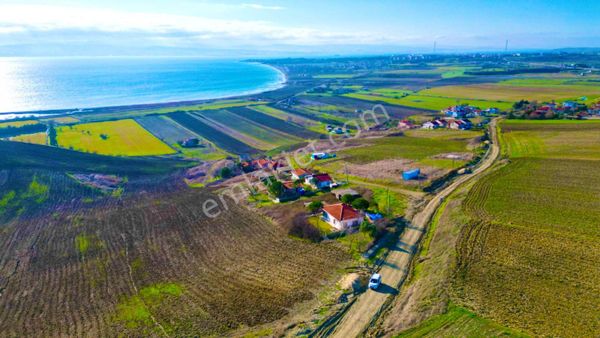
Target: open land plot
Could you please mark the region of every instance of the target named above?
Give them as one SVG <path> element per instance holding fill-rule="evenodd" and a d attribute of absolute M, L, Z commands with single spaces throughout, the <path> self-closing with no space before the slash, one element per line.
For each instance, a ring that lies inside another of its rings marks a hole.
<path fill-rule="evenodd" d="M 202 116 L 218 124 L 225 126 L 254 140 L 254 145 L 263 150 L 267 150 L 292 143 L 299 140 L 292 136 L 278 131 L 267 128 L 262 125 L 227 110 L 219 110 L 217 111 L 205 111 L 201 113 Z"/>
<path fill-rule="evenodd" d="M 461 258 L 460 277 L 457 282 L 457 289 L 463 303 L 487 317 L 538 336 L 590 336 L 600 329 L 596 314 L 600 304 L 596 296 L 600 291 L 600 276 L 596 262 L 600 261 L 600 216 L 599 209 L 600 179 L 595 173 L 599 170 L 598 161 L 520 158 L 478 183 L 471 192 L 466 202 L 466 209 L 484 221 L 465 229 L 458 251 Z"/>
<path fill-rule="evenodd" d="M 593 82 L 586 82 L 586 84 L 581 84 L 581 82 L 570 83 L 562 81 L 522 79 L 516 79 L 490 84 L 481 84 L 461 86 L 442 86 L 424 90 L 420 92 L 421 95 L 451 97 L 458 97 L 466 99 L 515 102 L 523 99 L 530 100 L 545 101 L 575 99 L 583 96 L 590 97 L 600 97 L 600 84 Z"/>
<path fill-rule="evenodd" d="M 412 95 L 397 98 L 380 95 L 376 95 L 356 93 L 344 94 L 344 96 L 367 101 L 379 102 L 387 104 L 410 107 L 433 111 L 438 111 L 447 107 L 459 104 L 469 104 L 484 109 L 495 107 L 504 110 L 511 109 L 513 102 L 497 101 L 492 101 L 477 99 L 468 99 L 458 96 L 450 97 L 436 96 L 430 95 L 429 89 Z M 426 92 L 428 95 L 422 95 Z"/>
<path fill-rule="evenodd" d="M 331 105 L 345 108 L 353 112 L 358 109 L 363 111 L 372 110 L 377 103 L 383 103 L 384 107 L 391 118 L 404 118 L 411 115 L 420 114 L 428 114 L 433 111 L 426 109 L 387 105 L 383 102 L 375 102 L 379 100 L 365 100 L 342 96 L 334 96 L 332 97 L 324 97 L 312 98 L 311 102 L 314 104 L 320 103 L 326 105 Z M 355 117 L 359 114 L 353 114 L 352 118 Z"/>
<path fill-rule="evenodd" d="M 153 115 L 136 119 L 142 126 L 164 142 L 168 144 L 179 152 L 185 157 L 193 158 L 197 158 L 205 160 L 214 160 L 223 158 L 227 155 L 217 148 L 211 143 L 166 116 L 159 116 Z M 178 142 L 188 138 L 197 138 L 201 140 L 200 146 L 191 148 L 182 147 Z"/>
<path fill-rule="evenodd" d="M 599 211 L 600 177 L 596 174 L 600 167 L 597 155 L 588 150 L 576 155 L 576 159 L 563 149 L 555 149 L 552 138 L 561 138 L 561 146 L 573 141 L 575 153 L 580 132 L 583 138 L 594 125 L 567 121 L 540 123 L 510 121 L 502 123 L 501 128 L 509 130 L 503 133 L 503 146 L 509 146 L 508 154 L 515 154 L 510 163 L 485 177 L 474 185 L 465 202 L 466 211 L 477 220 L 464 229 L 457 249 L 459 254 L 459 271 L 456 288 L 462 303 L 487 317 L 537 336 L 591 336 L 600 330 L 600 324 L 597 319 L 597 310 L 600 304 L 596 296 L 600 291 L 600 274 L 596 262 L 600 261 L 600 215 Z M 521 146 L 532 143 L 528 134 L 545 133 L 554 133 L 549 143 L 544 140 L 543 147 Z M 507 143 L 506 137 L 509 133 L 514 140 Z"/>
<path fill-rule="evenodd" d="M 45 132 L 38 132 L 40 133 L 26 134 L 15 136 L 10 138 L 11 141 L 15 141 L 29 143 L 35 144 L 46 145 L 47 143 L 47 133 Z"/>
<path fill-rule="evenodd" d="M 507 328 L 489 320 L 480 317 L 468 310 L 459 306 L 454 305 L 450 305 L 446 312 L 432 317 L 422 323 L 418 326 L 401 333 L 394 338 L 425 337 L 454 337 L 458 336 L 465 337 L 526 337 L 528 336 Z"/>
<path fill-rule="evenodd" d="M 188 138 L 199 138 L 199 136 L 191 131 L 183 127 L 172 120 L 165 116 L 148 116 L 136 119 L 137 122 L 157 137 L 167 144 L 172 145 Z"/>
<path fill-rule="evenodd" d="M 36 120 L 15 120 L 17 121 L 4 122 L 0 122 L 0 129 L 5 128 L 19 128 L 24 126 L 33 125 L 39 124 L 40 122 Z"/>
<path fill-rule="evenodd" d="M 61 147 L 85 152 L 89 152 L 107 155 L 126 156 L 143 156 L 172 154 L 176 152 L 170 147 L 156 138 L 132 119 L 89 123 L 66 126 L 60 126 L 56 128 L 58 145 Z"/>
<path fill-rule="evenodd" d="M 230 200 L 228 207 L 215 219 L 204 215 L 201 202 L 209 198 L 220 199 L 203 191 L 184 190 L 165 194 L 143 196 L 73 212 L 57 207 L 54 214 L 23 220 L 4 228 L 0 241 L 2 260 L 17 268 L 3 286 L 3 295 L 0 299 L 0 329 L 5 335 L 48 336 L 54 335 L 135 336 L 226 336 L 233 330 L 267 323 L 281 318 L 290 312 L 295 304 L 315 298 L 323 281 L 331 278 L 349 259 L 348 254 L 334 244 L 314 244 L 289 238 L 286 233 L 255 213 L 240 207 Z M 32 241 L 36 241 L 36 250 L 27 250 Z M 21 262 L 28 262 L 26 267 L 11 258 L 17 256 Z M 44 320 L 36 320 L 40 313 L 44 313 Z M 24 294 L 24 289 L 33 291 Z"/>
<path fill-rule="evenodd" d="M 259 105 L 257 106 L 253 106 L 249 109 L 252 109 L 286 121 L 291 122 L 307 127 L 313 125 L 320 123 L 308 118 L 278 109 L 271 106 L 265 105 Z"/>
<path fill-rule="evenodd" d="M 99 112 L 89 113 L 76 113 L 71 116 L 85 122 L 100 121 L 113 119 L 134 118 L 148 115 L 163 114 L 185 111 L 187 112 L 192 111 L 217 110 L 231 107 L 248 106 L 252 105 L 265 104 L 265 102 L 252 101 L 241 99 L 230 99 L 226 100 L 219 100 L 196 104 L 175 103 L 171 104 L 164 104 L 162 106 L 154 108 L 150 107 L 146 108 L 126 107 L 107 108 Z"/>
<path fill-rule="evenodd" d="M 478 139 L 481 134 L 476 132 L 435 131 L 428 133 L 416 130 L 413 137 L 410 133 L 403 136 L 394 136 L 370 139 L 351 140 L 347 144 L 348 148 L 337 151 L 337 158 L 316 162 L 312 164 L 319 169 L 337 173 L 342 176 L 346 174 L 351 175 L 353 180 L 405 186 L 411 186 L 420 185 L 442 176 L 451 170 L 462 166 L 473 158 L 475 150 L 479 144 Z M 415 181 L 403 181 L 401 175 L 403 171 L 420 167 L 423 178 Z"/>
<path fill-rule="evenodd" d="M 61 117 L 58 117 L 42 119 L 41 121 L 46 122 L 53 122 L 57 124 L 68 124 L 80 122 L 80 120 L 75 118 L 71 116 L 65 116 Z"/>
<path fill-rule="evenodd" d="M 303 127 L 271 116 L 245 107 L 241 107 L 239 108 L 230 108 L 229 111 L 246 119 L 279 132 L 289 135 L 289 137 L 294 138 L 308 139 L 317 137 L 320 135 Z"/>
<path fill-rule="evenodd" d="M 175 113 L 169 114 L 169 117 L 186 128 L 200 135 L 213 143 L 218 147 L 232 154 L 254 154 L 259 152 L 259 150 L 230 136 L 222 131 L 215 128 L 208 123 L 208 121 L 203 121 L 200 117 L 195 117 L 189 114 L 181 112 L 182 113 Z"/>
<path fill-rule="evenodd" d="M 600 121 L 593 120 L 589 121 L 566 121 L 560 120 L 538 121 L 504 120 L 501 125 L 501 137 L 503 152 L 513 158 L 522 157 L 531 157 L 577 159 L 600 159 Z"/>

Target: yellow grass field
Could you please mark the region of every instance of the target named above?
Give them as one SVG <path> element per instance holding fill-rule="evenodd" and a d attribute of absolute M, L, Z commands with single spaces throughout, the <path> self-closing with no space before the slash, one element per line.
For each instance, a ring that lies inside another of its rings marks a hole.
<path fill-rule="evenodd" d="M 37 120 L 17 120 L 19 121 L 5 122 L 0 123 L 0 129 L 5 128 L 12 127 L 17 128 L 22 127 L 28 125 L 35 125 L 39 123 Z"/>
<path fill-rule="evenodd" d="M 29 134 L 25 134 L 13 137 L 10 138 L 11 141 L 16 141 L 20 142 L 36 144 L 45 145 L 47 144 L 47 136 L 46 132 L 38 132 L 40 133 Z"/>
<path fill-rule="evenodd" d="M 43 121 L 52 121 L 58 124 L 61 124 L 76 123 L 80 120 L 70 116 L 67 116 L 63 117 L 51 118 Z"/>
<path fill-rule="evenodd" d="M 99 122 L 57 127 L 57 142 L 60 147 L 86 152 L 90 152 L 104 155 L 123 156 L 142 156 L 174 154 L 175 150 L 156 138 L 132 119 Z"/>

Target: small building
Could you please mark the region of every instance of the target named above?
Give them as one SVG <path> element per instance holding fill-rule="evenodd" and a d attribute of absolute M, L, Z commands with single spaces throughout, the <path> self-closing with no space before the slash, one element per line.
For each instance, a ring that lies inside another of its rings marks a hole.
<path fill-rule="evenodd" d="M 199 146 L 200 142 L 198 138 L 188 138 L 180 142 L 180 145 L 185 148 L 188 148 L 195 147 Z"/>
<path fill-rule="evenodd" d="M 364 218 L 361 212 L 344 203 L 339 203 L 337 204 L 327 205 L 323 207 L 322 219 L 331 225 L 335 228 L 339 230 L 346 230 L 356 226 L 359 226 Z"/>
<path fill-rule="evenodd" d="M 320 152 L 316 153 L 312 153 L 311 155 L 311 159 L 313 160 L 317 160 L 331 158 L 335 158 L 336 156 L 336 154 L 331 154 L 323 152 Z"/>
<path fill-rule="evenodd" d="M 296 168 L 291 171 L 292 175 L 292 179 L 296 180 L 300 179 L 304 179 L 308 176 L 312 176 L 312 172 L 310 170 L 302 168 Z"/>
<path fill-rule="evenodd" d="M 338 200 L 341 200 L 344 195 L 350 195 L 353 197 L 359 197 L 360 195 L 358 192 L 352 189 L 346 188 L 348 189 L 339 189 L 332 191 L 332 192 Z"/>
<path fill-rule="evenodd" d="M 398 128 L 401 129 L 409 129 L 414 128 L 414 124 L 408 120 L 403 120 L 398 123 Z"/>
<path fill-rule="evenodd" d="M 418 169 L 414 169 L 406 171 L 403 172 L 402 175 L 403 180 L 408 181 L 406 180 L 411 180 L 418 179 L 420 175 L 420 169 L 416 168 Z"/>
<path fill-rule="evenodd" d="M 329 189 L 333 183 L 333 179 L 328 174 L 324 173 L 326 174 L 318 174 L 310 176 L 306 176 L 305 183 L 310 185 L 314 188 L 319 189 Z"/>

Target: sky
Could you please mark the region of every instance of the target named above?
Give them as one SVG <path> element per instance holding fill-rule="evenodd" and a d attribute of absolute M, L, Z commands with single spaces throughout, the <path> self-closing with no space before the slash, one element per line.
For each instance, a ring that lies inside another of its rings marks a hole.
<path fill-rule="evenodd" d="M 286 1 L 252 0 L 231 1 L 227 0 L 204 1 L 200 0 L 94 0 L 10 1 L 0 0 L 0 56 L 152 55 L 187 55 L 228 57 L 267 56 L 378 54 L 383 53 L 431 52 L 435 40 L 438 52 L 475 51 L 503 51 L 507 39 L 511 50 L 551 49 L 569 47 L 600 47 L 600 0 L 565 1 L 547 0 L 494 1 L 482 0 L 441 1 L 437 0 L 354 0 L 294 0 Z"/>

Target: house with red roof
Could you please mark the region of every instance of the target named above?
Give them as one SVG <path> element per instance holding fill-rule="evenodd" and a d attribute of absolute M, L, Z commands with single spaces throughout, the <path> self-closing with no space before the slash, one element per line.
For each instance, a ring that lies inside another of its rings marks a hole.
<path fill-rule="evenodd" d="M 319 189 L 326 189 L 330 188 L 333 183 L 333 179 L 329 176 L 330 175 L 325 173 L 323 174 L 317 174 L 309 176 L 306 176 L 305 181 L 305 183 L 310 185 L 314 188 Z"/>
<path fill-rule="evenodd" d="M 292 179 L 296 180 L 300 179 L 304 179 L 308 176 L 310 176 L 313 174 L 310 170 L 302 168 L 296 168 L 292 170 Z"/>
<path fill-rule="evenodd" d="M 343 203 L 339 203 L 337 204 L 325 205 L 323 208 L 322 219 L 331 225 L 335 228 L 339 230 L 345 230 L 360 225 L 364 217 L 362 213 L 348 205 Z"/>

